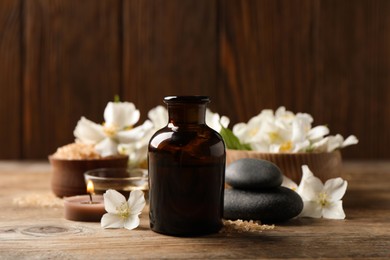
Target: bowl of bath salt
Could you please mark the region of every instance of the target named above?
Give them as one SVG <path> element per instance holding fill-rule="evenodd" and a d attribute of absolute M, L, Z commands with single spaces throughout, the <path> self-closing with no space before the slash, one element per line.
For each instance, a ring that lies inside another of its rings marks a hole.
<path fill-rule="evenodd" d="M 87 194 L 86 186 L 84 178 L 84 173 L 90 170 L 101 168 L 126 168 L 128 164 L 128 155 L 116 155 L 103 157 L 94 150 L 94 145 L 82 143 L 72 143 L 58 148 L 56 152 L 48 156 L 48 158 L 52 168 L 51 181 L 51 188 L 53 193 L 58 197 L 65 197 L 77 195 Z"/>

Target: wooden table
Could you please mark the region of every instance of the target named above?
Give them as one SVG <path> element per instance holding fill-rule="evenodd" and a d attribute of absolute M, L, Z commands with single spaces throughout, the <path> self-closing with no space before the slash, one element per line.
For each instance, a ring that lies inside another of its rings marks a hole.
<path fill-rule="evenodd" d="M 23 204 L 22 200 L 36 196 L 43 198 L 50 198 L 50 165 L 45 162 L 0 162 L 0 259 L 92 259 L 163 258 L 304 258 L 379 258 L 386 259 L 390 258 L 390 162 L 344 162 L 344 178 L 350 183 L 344 201 L 344 208 L 347 216 L 346 220 L 311 219 L 307 218 L 295 219 L 283 224 L 277 224 L 274 229 L 260 232 L 231 232 L 191 238 L 181 238 L 166 236 L 154 233 L 149 228 L 147 212 L 142 213 L 140 227 L 132 231 L 121 229 L 102 229 L 99 223 L 88 223 L 68 221 L 63 218 L 63 207 L 53 205 L 40 205 L 30 202 Z"/>

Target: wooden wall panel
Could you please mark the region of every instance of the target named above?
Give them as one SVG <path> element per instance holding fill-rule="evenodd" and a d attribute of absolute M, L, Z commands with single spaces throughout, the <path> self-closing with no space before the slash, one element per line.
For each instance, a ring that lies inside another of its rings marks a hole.
<path fill-rule="evenodd" d="M 103 111 L 107 101 L 112 100 L 115 94 L 120 94 L 121 88 L 121 44 L 120 40 L 121 16 L 121 2 L 109 0 L 31 0 L 25 2 L 25 52 L 24 103 L 24 158 L 44 158 L 58 147 L 73 141 L 73 130 L 78 120 L 82 115 L 97 122 L 103 122 Z"/>
<path fill-rule="evenodd" d="M 294 112 L 307 112 L 313 115 L 316 124 L 328 124 L 332 134 L 340 133 L 345 136 L 353 133 L 361 140 L 359 145 L 343 150 L 344 158 L 390 159 L 390 138 L 387 132 L 390 127 L 390 108 L 389 104 L 390 90 L 390 1 L 383 0 L 333 1 L 323 1 L 299 0 L 295 1 L 253 0 L 236 1 L 232 0 L 222 0 L 220 8 L 220 26 L 221 30 L 220 41 L 220 93 L 228 102 L 221 108 L 222 112 L 231 116 L 233 122 L 246 121 L 262 109 L 269 108 L 275 109 L 282 104 Z M 234 109 L 230 109 L 230 104 L 234 104 Z"/>
<path fill-rule="evenodd" d="M 148 110 L 157 105 L 162 104 L 163 97 L 169 95 L 186 95 L 199 94 L 211 96 L 214 107 L 219 101 L 217 94 L 216 81 L 217 29 L 217 0 L 157 0 L 153 1 L 133 0 L 124 0 L 123 22 L 123 47 L 124 53 L 123 57 L 124 97 L 128 100 L 134 102 L 142 112 L 142 119 L 146 118 Z"/>
<path fill-rule="evenodd" d="M 7 159 L 18 158 L 21 154 L 21 109 L 22 105 L 20 92 L 21 90 L 22 63 L 21 32 L 21 2 L 14 0 L 3 0 L 0 5 L 0 130 L 0 159 Z"/>
<path fill-rule="evenodd" d="M 59 146 L 73 141 L 73 129 L 82 115 L 101 123 L 105 104 L 117 93 L 125 100 L 134 102 L 141 111 L 144 121 L 148 110 L 161 103 L 165 95 L 201 94 L 212 96 L 211 109 L 231 118 L 233 124 L 247 120 L 265 108 L 275 109 L 282 104 L 294 112 L 307 112 L 313 115 L 316 124 L 328 124 L 333 133 L 354 134 L 360 139 L 360 145 L 344 150 L 343 154 L 346 159 L 390 159 L 390 48 L 390 0 L 359 0 L 349 1 L 327 0 L 152 0 L 1 0 L 0 5 L 0 149 L 0 159 L 44 159 Z"/>
<path fill-rule="evenodd" d="M 360 144 L 354 148 L 346 149 L 344 153 L 346 157 L 353 158 L 390 159 L 390 137 L 389 133 L 390 125 L 390 1 L 384 0 L 378 0 L 368 1 L 364 0 L 350 1 L 332 1 L 321 1 L 318 12 L 318 29 L 317 48 L 318 58 L 317 65 L 318 71 L 316 76 L 317 80 L 315 110 L 322 122 L 327 123 L 335 132 L 339 132 L 345 135 L 352 133 L 359 137 Z"/>
<path fill-rule="evenodd" d="M 312 88 L 315 79 L 313 63 L 315 57 L 313 53 L 313 24 L 315 20 L 315 12 L 313 12 L 316 2 L 311 0 L 294 1 L 272 0 L 245 0 L 241 1 L 227 0 L 222 0 L 220 8 L 220 69 L 219 94 L 227 101 L 220 110 L 225 114 L 229 114 L 233 122 L 244 121 L 255 115 L 265 108 L 275 109 L 282 105 L 294 111 L 306 110 L 312 103 Z"/>

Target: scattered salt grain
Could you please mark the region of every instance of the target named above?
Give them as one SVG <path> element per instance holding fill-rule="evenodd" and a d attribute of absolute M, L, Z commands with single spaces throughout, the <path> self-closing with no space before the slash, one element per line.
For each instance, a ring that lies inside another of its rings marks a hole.
<path fill-rule="evenodd" d="M 253 220 L 248 221 L 244 221 L 239 219 L 234 221 L 230 220 L 224 220 L 223 223 L 224 225 L 220 232 L 221 233 L 237 233 L 252 232 L 256 233 L 261 232 L 265 230 L 270 230 L 274 229 L 275 225 L 265 225 Z"/>
<path fill-rule="evenodd" d="M 40 194 L 32 193 L 34 194 L 29 194 L 14 198 L 13 200 L 13 204 L 20 207 L 33 207 L 52 208 L 56 208 L 63 207 L 63 201 L 59 198 L 55 197 L 54 195 L 50 193 Z"/>

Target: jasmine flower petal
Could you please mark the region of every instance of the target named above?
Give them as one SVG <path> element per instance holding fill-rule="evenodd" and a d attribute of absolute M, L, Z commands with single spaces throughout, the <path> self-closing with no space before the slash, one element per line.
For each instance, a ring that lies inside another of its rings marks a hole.
<path fill-rule="evenodd" d="M 230 122 L 230 119 L 226 116 L 221 116 L 220 121 L 220 122 L 224 128 L 227 128 Z"/>
<path fill-rule="evenodd" d="M 95 146 L 95 150 L 103 157 L 115 155 L 119 154 L 118 153 L 117 148 L 118 144 L 111 138 L 105 138 Z"/>
<path fill-rule="evenodd" d="M 140 111 L 136 109 L 134 104 L 129 102 L 109 102 L 106 107 L 104 113 L 104 118 L 107 125 L 115 127 L 119 129 L 122 129 L 129 126 L 132 126 L 137 123 L 140 117 Z"/>
<path fill-rule="evenodd" d="M 130 215 L 124 222 L 123 227 L 129 230 L 131 230 L 139 226 L 140 220 L 138 216 L 139 215 Z"/>
<path fill-rule="evenodd" d="M 232 130 L 235 135 L 242 141 L 245 143 L 245 139 L 247 130 L 247 125 L 244 123 L 238 123 L 234 125 Z"/>
<path fill-rule="evenodd" d="M 304 201 L 304 206 L 302 211 L 299 216 L 302 217 L 321 218 L 322 214 L 322 208 L 318 203 L 311 201 Z"/>
<path fill-rule="evenodd" d="M 303 200 L 312 201 L 316 200 L 318 194 L 322 191 L 323 187 L 321 180 L 314 176 L 311 176 L 304 180 L 302 180 L 298 190 L 299 195 L 301 196 Z"/>
<path fill-rule="evenodd" d="M 308 147 L 309 149 L 310 144 L 309 140 L 303 140 L 305 141 L 301 142 L 295 144 L 293 149 L 292 152 L 295 153 L 300 152 L 304 152 Z"/>
<path fill-rule="evenodd" d="M 324 218 L 333 219 L 345 219 L 346 216 L 343 209 L 341 200 L 333 202 L 327 207 L 324 207 L 323 210 L 322 214 Z"/>
<path fill-rule="evenodd" d="M 128 143 L 138 141 L 145 135 L 145 133 L 151 129 L 152 129 L 153 125 L 150 120 L 146 120 L 143 124 L 137 127 L 130 130 L 126 130 L 117 132 L 116 137 L 118 139 L 119 143 Z"/>
<path fill-rule="evenodd" d="M 347 181 L 345 181 L 341 178 L 334 178 L 326 181 L 324 187 L 324 192 L 329 195 L 329 200 L 333 202 L 336 201 L 341 200 L 345 193 L 347 188 Z"/>
<path fill-rule="evenodd" d="M 131 214 L 133 215 L 137 215 L 138 216 L 141 212 L 145 205 L 146 204 L 143 192 L 140 190 L 135 190 L 131 192 L 130 195 L 128 202 L 129 208 L 133 209 L 132 210 Z"/>
<path fill-rule="evenodd" d="M 156 130 L 160 129 L 167 125 L 168 119 L 168 112 L 165 107 L 164 107 L 160 105 L 152 109 L 148 112 L 148 117 L 152 122 Z"/>
<path fill-rule="evenodd" d="M 213 113 L 210 109 L 206 109 L 206 123 L 209 127 L 218 132 L 222 131 L 221 130 L 221 125 L 226 128 L 230 122 L 230 120 L 228 117 L 224 116 L 220 117 L 221 116 L 217 113 Z"/>
<path fill-rule="evenodd" d="M 328 152 L 328 149 L 329 137 L 326 137 L 322 139 L 313 143 L 311 146 L 312 150 L 318 152 Z"/>
<path fill-rule="evenodd" d="M 289 178 L 284 175 L 283 176 L 283 181 L 281 185 L 282 186 L 293 190 L 296 191 L 298 187 L 298 185 L 293 181 Z"/>
<path fill-rule="evenodd" d="M 345 139 L 341 146 L 341 148 L 345 148 L 344 147 L 356 144 L 358 144 L 359 141 L 358 140 L 356 137 L 357 136 L 351 135 L 348 137 L 346 138 L 348 139 Z"/>
<path fill-rule="evenodd" d="M 123 227 L 124 223 L 124 219 L 119 216 L 115 214 L 109 213 L 105 213 L 107 214 L 104 214 L 101 220 L 101 227 L 106 228 L 119 228 Z"/>
<path fill-rule="evenodd" d="M 313 141 L 316 140 L 321 139 L 326 135 L 328 135 L 330 131 L 328 127 L 321 125 L 319 126 L 314 127 L 308 132 L 307 137 L 308 139 Z"/>
<path fill-rule="evenodd" d="M 78 122 L 74 131 L 74 136 L 81 141 L 85 143 L 92 144 L 94 144 L 100 141 L 105 138 L 105 133 L 104 135 L 103 127 L 89 120 L 84 117 L 81 117 L 81 118 Z"/>
<path fill-rule="evenodd" d="M 292 122 L 294 120 L 295 116 L 295 114 L 293 112 L 289 111 L 288 112 L 284 106 L 280 106 L 275 112 L 275 118 L 280 119 L 287 122 Z"/>
<path fill-rule="evenodd" d="M 302 167 L 301 165 L 302 173 L 302 180 L 305 180 L 309 178 L 309 177 L 313 177 L 314 175 L 307 165 L 303 165 Z"/>
<path fill-rule="evenodd" d="M 292 134 L 291 141 L 295 143 L 297 142 L 301 142 L 305 141 L 306 137 L 306 133 L 308 132 L 311 127 L 312 118 L 306 114 L 298 114 L 295 118 L 292 123 Z"/>
<path fill-rule="evenodd" d="M 148 144 L 140 141 L 139 142 L 128 144 L 120 144 L 118 147 L 118 152 L 121 154 L 128 155 L 129 159 L 129 165 L 131 168 L 135 168 L 140 166 L 141 164 L 146 162 L 147 158 Z"/>
<path fill-rule="evenodd" d="M 327 152 L 331 152 L 339 148 L 340 148 L 344 141 L 344 138 L 339 134 L 335 135 L 337 136 L 329 136 Z"/>
<path fill-rule="evenodd" d="M 120 193 L 114 190 L 110 189 L 103 194 L 104 199 L 104 203 L 105 209 L 108 213 L 115 214 L 118 212 L 118 207 L 124 203 L 126 203 L 126 198 Z"/>

